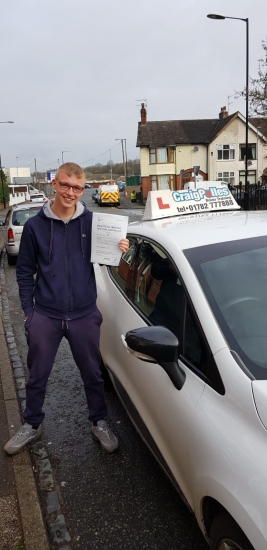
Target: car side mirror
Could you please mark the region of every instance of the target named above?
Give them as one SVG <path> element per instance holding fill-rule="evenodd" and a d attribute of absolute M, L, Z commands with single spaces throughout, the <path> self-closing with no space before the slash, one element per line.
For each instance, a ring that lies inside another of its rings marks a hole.
<path fill-rule="evenodd" d="M 125 339 L 130 352 L 138 358 L 144 361 L 158 363 L 165 371 L 170 378 L 175 387 L 179 390 L 183 387 L 185 380 L 185 373 L 178 364 L 179 344 L 177 337 L 169 330 L 162 326 L 148 326 L 126 332 Z"/>

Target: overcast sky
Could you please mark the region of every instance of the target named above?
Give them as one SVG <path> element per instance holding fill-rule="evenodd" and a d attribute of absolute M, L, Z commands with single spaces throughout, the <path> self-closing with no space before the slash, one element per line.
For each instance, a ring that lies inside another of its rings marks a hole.
<path fill-rule="evenodd" d="M 121 147 L 115 138 L 125 138 L 127 142 L 127 155 L 130 160 L 140 156 L 136 145 L 137 125 L 140 118 L 140 100 L 147 100 L 147 120 L 216 118 L 222 106 L 228 104 L 228 96 L 245 87 L 246 26 L 244 22 L 231 20 L 214 21 L 205 17 L 212 12 L 220 12 L 233 17 L 249 18 L 250 36 L 249 54 L 250 64 L 250 76 L 257 76 L 258 60 L 264 54 L 260 43 L 266 38 L 267 0 L 46 0 L 2 0 L 0 44 L 1 52 L 1 92 L 0 121 L 13 120 L 14 124 L 0 124 L 0 149 L 3 167 L 30 166 L 33 172 L 36 157 L 38 171 L 56 168 L 64 150 L 64 160 L 73 161 L 85 166 L 99 162 L 105 164 L 111 157 L 114 162 L 122 160 Z M 245 116 L 245 101 L 230 96 L 230 113 L 240 110 Z"/>

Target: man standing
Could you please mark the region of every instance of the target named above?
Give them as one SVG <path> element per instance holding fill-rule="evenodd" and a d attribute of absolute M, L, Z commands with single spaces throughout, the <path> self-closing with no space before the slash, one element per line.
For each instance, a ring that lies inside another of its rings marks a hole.
<path fill-rule="evenodd" d="M 85 189 L 85 175 L 81 167 L 73 163 L 65 163 L 59 167 L 52 185 L 56 193 L 55 198 L 47 202 L 36 216 L 28 220 L 24 227 L 17 264 L 17 277 L 21 302 L 25 315 L 25 331 L 29 348 L 27 361 L 29 372 L 26 388 L 26 407 L 23 415 L 25 422 L 15 436 L 6 443 L 5 450 L 8 454 L 16 454 L 28 443 L 41 435 L 41 424 L 45 415 L 42 408 L 44 402 L 47 383 L 60 342 L 63 336 L 68 340 L 74 359 L 80 371 L 84 386 L 88 405 L 92 436 L 99 441 L 104 450 L 111 453 L 118 448 L 118 440 L 106 422 L 107 408 L 104 396 L 104 385 L 100 370 L 101 361 L 99 349 L 100 326 L 103 319 L 96 305 L 96 288 L 93 265 L 90 260 L 91 247 L 92 214 L 79 200 Z M 126 238 L 117 243 L 123 254 L 128 250 L 129 242 Z"/>

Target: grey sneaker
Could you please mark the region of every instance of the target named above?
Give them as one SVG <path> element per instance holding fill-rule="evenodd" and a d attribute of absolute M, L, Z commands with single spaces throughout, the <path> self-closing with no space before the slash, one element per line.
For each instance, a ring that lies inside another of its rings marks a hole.
<path fill-rule="evenodd" d="M 20 430 L 6 443 L 4 449 L 8 454 L 12 455 L 18 453 L 25 446 L 30 442 L 38 438 L 41 434 L 41 424 L 37 430 L 32 428 L 32 426 L 26 423 L 21 426 Z"/>
<path fill-rule="evenodd" d="M 107 452 L 111 453 L 118 449 L 119 445 L 117 437 L 115 435 L 104 419 L 98 421 L 95 427 L 92 423 L 91 429 L 91 433 L 94 439 L 99 441 L 103 449 Z"/>

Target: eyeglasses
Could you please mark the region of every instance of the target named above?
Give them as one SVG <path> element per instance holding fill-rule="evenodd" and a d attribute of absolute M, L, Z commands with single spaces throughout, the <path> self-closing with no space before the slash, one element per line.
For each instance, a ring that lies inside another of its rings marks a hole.
<path fill-rule="evenodd" d="M 64 191 L 70 191 L 68 190 L 72 189 L 73 193 L 77 195 L 82 194 L 84 190 L 84 187 L 78 186 L 73 186 L 68 184 L 64 182 L 60 182 L 59 180 L 55 180 L 59 183 L 61 189 Z"/>

